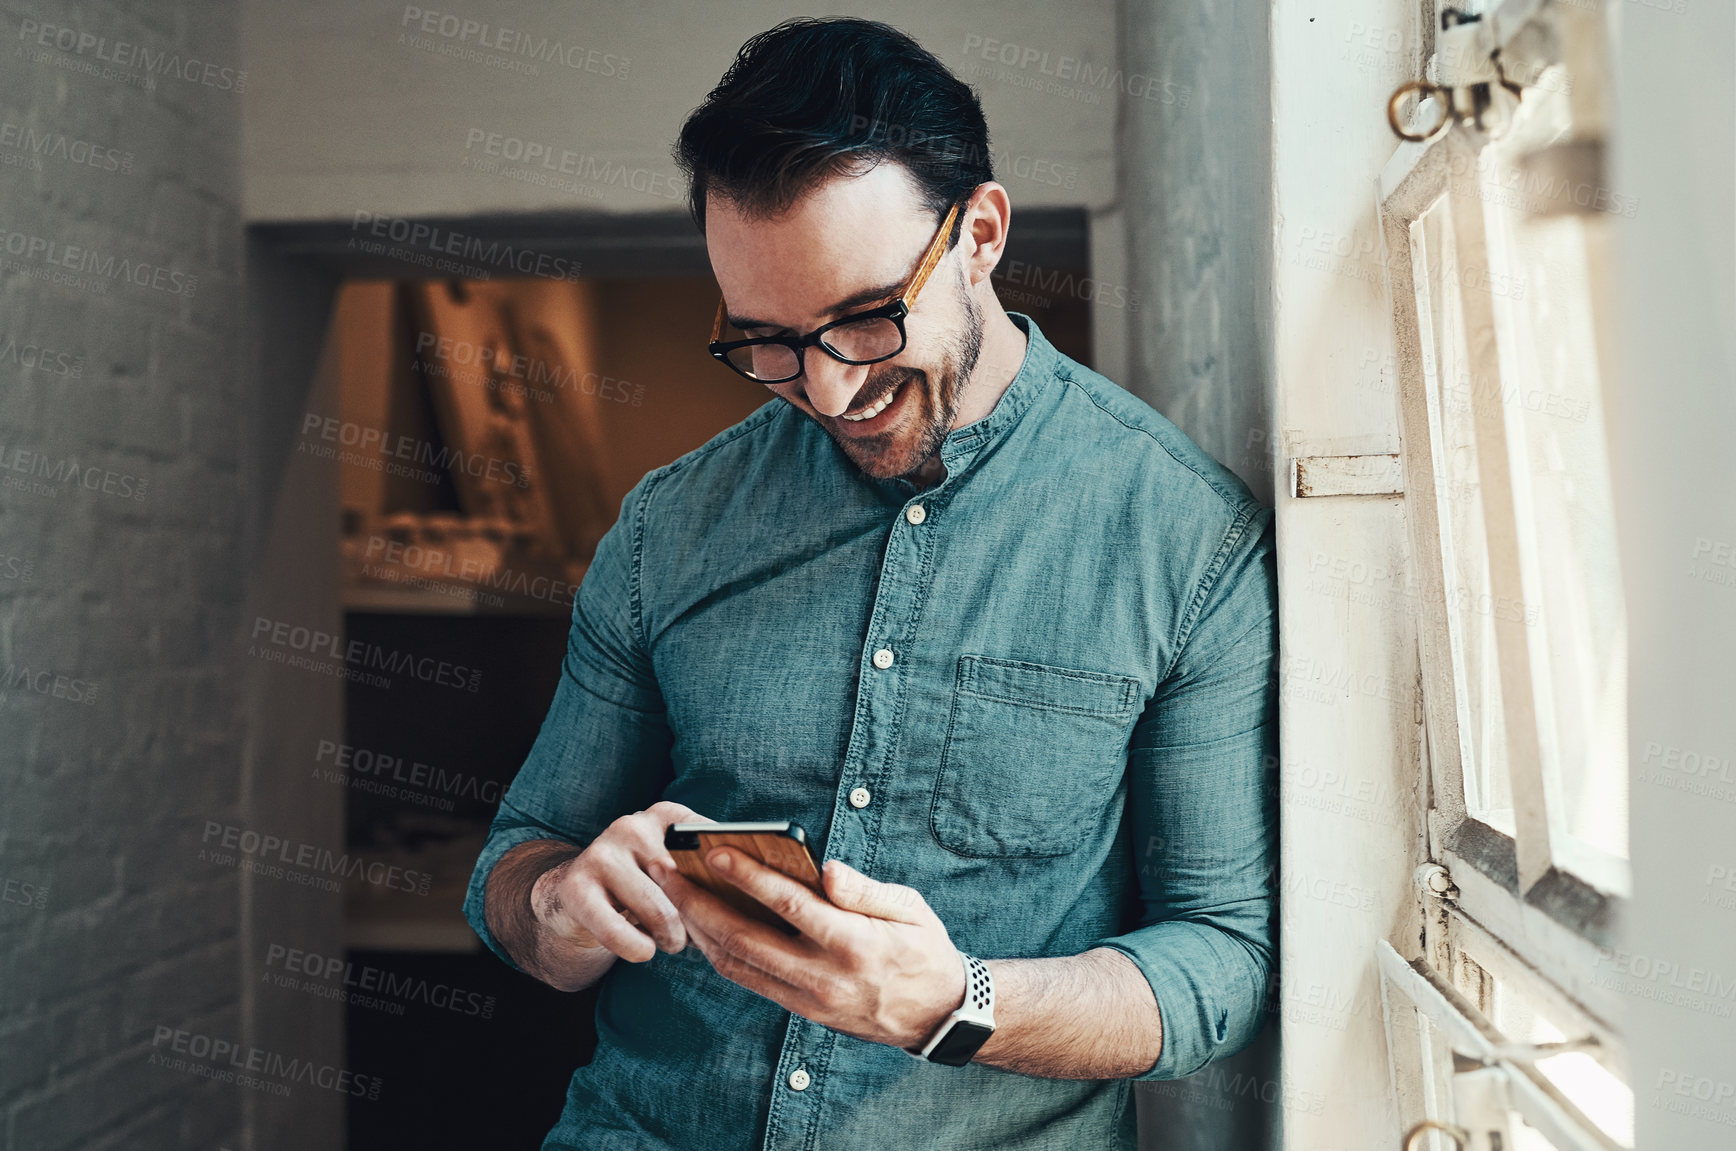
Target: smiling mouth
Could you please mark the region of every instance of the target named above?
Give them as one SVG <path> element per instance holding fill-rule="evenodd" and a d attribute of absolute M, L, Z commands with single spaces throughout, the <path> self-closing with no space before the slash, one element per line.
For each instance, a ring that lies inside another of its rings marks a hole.
<path fill-rule="evenodd" d="M 853 422 L 859 422 L 868 420 L 877 416 L 893 402 L 909 380 L 905 380 L 872 404 L 855 413 L 845 413 L 841 415 L 841 419 Z"/>

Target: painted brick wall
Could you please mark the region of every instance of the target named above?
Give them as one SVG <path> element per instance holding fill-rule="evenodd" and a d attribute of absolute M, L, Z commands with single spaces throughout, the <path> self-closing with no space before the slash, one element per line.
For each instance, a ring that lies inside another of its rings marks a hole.
<path fill-rule="evenodd" d="M 72 4 L 0 5 L 0 1145 L 6 1148 L 238 1146 L 243 1097 L 235 1088 L 151 1062 L 170 1048 L 158 1029 L 239 1035 L 238 872 L 200 859 L 202 825 L 235 809 L 243 734 L 233 664 L 252 502 L 241 462 L 245 415 L 238 168 L 242 93 L 235 4 Z"/>

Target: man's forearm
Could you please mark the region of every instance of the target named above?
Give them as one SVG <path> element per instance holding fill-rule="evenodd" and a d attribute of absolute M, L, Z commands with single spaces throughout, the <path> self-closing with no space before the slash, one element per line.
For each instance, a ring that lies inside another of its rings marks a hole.
<path fill-rule="evenodd" d="M 1036 1077 L 1066 1079 L 1124 1079 L 1151 1069 L 1161 1053 L 1163 1036 L 1159 1007 L 1143 972 L 1124 954 L 1111 948 L 1099 948 L 1071 957 L 986 960 L 995 984 L 995 1030 L 973 1061 Z"/>
<path fill-rule="evenodd" d="M 516 846 L 500 858 L 487 879 L 484 912 L 490 932 L 525 972 L 560 990 L 578 991 L 597 981 L 617 957 L 604 947 L 586 947 L 557 935 L 543 926 L 531 904 L 531 895 L 538 879 L 550 870 L 562 866 L 580 854 L 581 847 L 556 840 L 534 840 Z"/>

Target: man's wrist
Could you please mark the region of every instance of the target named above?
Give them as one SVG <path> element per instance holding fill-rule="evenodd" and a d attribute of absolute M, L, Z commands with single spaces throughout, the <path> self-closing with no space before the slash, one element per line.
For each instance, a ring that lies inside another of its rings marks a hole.
<path fill-rule="evenodd" d="M 962 1007 L 968 994 L 967 964 L 963 952 L 953 947 L 957 976 L 955 983 L 956 990 L 943 999 L 939 1011 L 912 1041 L 903 1045 L 906 1050 L 920 1051 L 934 1035 L 937 1030 L 947 1022 L 953 1012 Z"/>
<path fill-rule="evenodd" d="M 955 1066 L 966 1064 L 995 1030 L 993 1010 L 995 997 L 992 977 L 986 963 L 958 950 L 964 987 L 958 1003 L 948 1009 L 920 1039 L 902 1049 L 916 1057 Z"/>
<path fill-rule="evenodd" d="M 539 881 L 551 870 L 563 867 L 583 851 L 578 845 L 555 840 L 532 840 L 514 847 L 497 861 L 486 883 L 484 919 L 495 939 L 523 970 L 540 978 L 537 950 L 543 927 L 532 901 Z"/>
<path fill-rule="evenodd" d="M 553 884 L 558 884 L 577 855 L 554 859 L 533 881 L 527 897 L 530 912 L 539 929 L 547 930 L 547 925 L 541 910 L 549 906 L 550 898 L 549 887 Z"/>

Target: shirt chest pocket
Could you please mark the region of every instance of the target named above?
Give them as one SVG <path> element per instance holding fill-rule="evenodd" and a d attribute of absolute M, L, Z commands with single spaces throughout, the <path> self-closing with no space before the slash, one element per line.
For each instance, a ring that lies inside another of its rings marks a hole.
<path fill-rule="evenodd" d="M 950 719 L 931 804 L 931 830 L 939 843 L 955 853 L 972 856 L 1056 856 L 1073 851 L 1090 830 L 1101 826 L 1124 775 L 1128 742 L 1140 702 L 1140 681 L 1128 677 L 971 655 L 960 657 Z"/>

